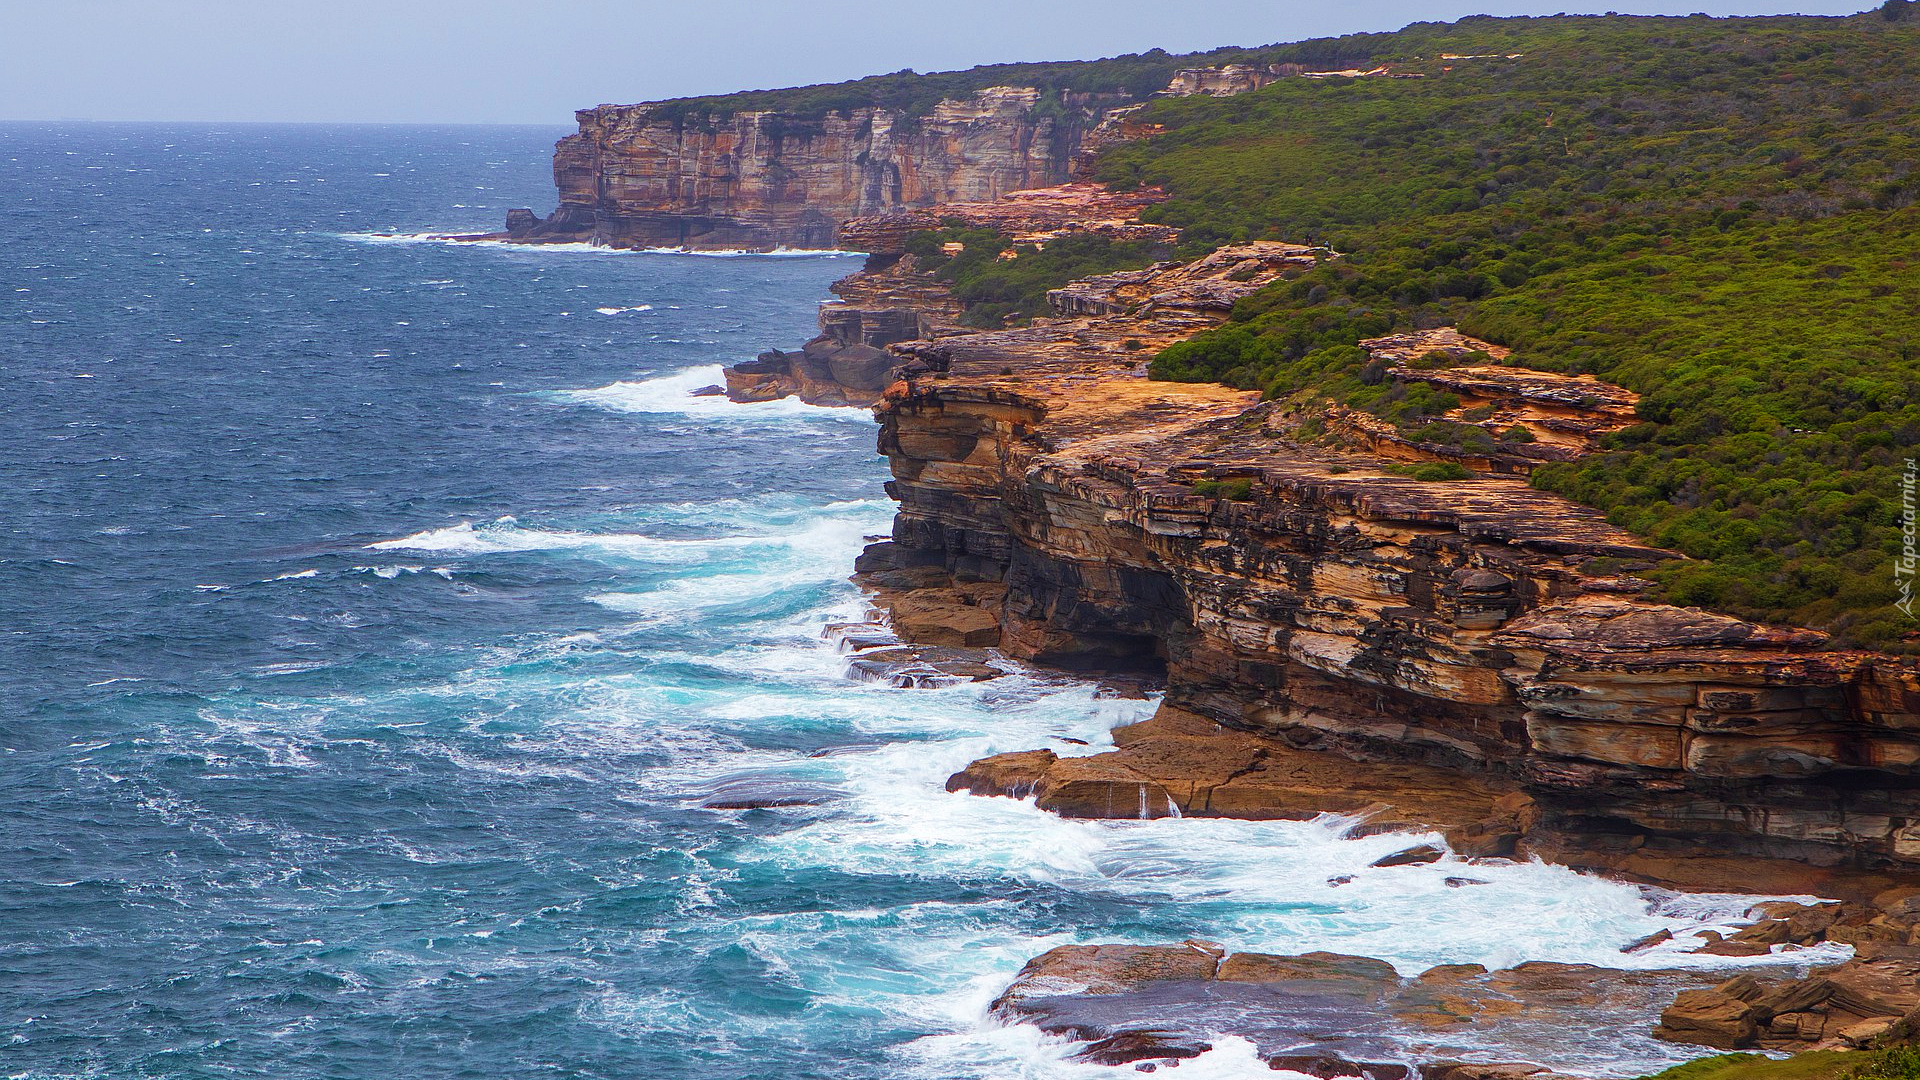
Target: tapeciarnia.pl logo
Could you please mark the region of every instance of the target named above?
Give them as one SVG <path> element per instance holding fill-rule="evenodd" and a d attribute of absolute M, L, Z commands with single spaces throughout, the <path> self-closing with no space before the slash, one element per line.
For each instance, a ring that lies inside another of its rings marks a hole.
<path fill-rule="evenodd" d="M 1902 535 L 1902 554 L 1895 564 L 1894 573 L 1900 598 L 1895 604 L 1906 616 L 1913 617 L 1915 570 L 1920 567 L 1920 557 L 1916 550 L 1920 532 L 1916 511 L 1916 476 L 1920 475 L 1915 458 L 1906 458 L 1901 476 Z"/>

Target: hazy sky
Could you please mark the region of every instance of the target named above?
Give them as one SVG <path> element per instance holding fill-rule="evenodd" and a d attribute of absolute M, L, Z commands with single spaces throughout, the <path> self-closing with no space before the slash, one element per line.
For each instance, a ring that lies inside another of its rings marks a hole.
<path fill-rule="evenodd" d="M 1470 14 L 1551 14 L 1567 0 L 1427 0 L 815 0 L 811 3 L 735 0 L 208 0 L 0 0 L 6 46 L 0 64 L 0 119 L 571 123 L 571 110 L 596 104 L 833 81 L 905 68 L 929 72 L 995 62 L 1091 58 L 1162 47 L 1175 52 L 1398 27 L 1415 20 L 1451 19 Z M 1863 0 L 1634 2 L 1616 0 L 1565 10 L 1679 14 L 1850 13 L 1869 5 Z"/>

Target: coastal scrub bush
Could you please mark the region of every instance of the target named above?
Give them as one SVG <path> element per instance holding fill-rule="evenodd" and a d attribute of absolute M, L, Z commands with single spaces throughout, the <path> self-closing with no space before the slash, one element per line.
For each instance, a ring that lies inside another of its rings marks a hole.
<path fill-rule="evenodd" d="M 1905 1045 L 1872 1050 L 1863 1056 L 1864 1060 L 1853 1063 L 1841 1075 L 1841 1080 L 1920 1080 L 1920 1047 Z"/>
<path fill-rule="evenodd" d="M 1869 1055 L 1858 1052 L 1832 1051 L 1811 1051 L 1780 1059 L 1773 1059 L 1757 1053 L 1731 1053 L 1699 1058 L 1672 1067 L 1643 1080 L 1840 1080 L 1850 1066 Z"/>
<path fill-rule="evenodd" d="M 944 100 L 964 100 L 980 89 L 999 86 L 1034 87 L 1042 95 L 1034 110 L 1037 118 L 1090 120 L 1089 98 L 1109 106 L 1118 102 L 1143 101 L 1167 87 L 1176 72 L 1187 68 L 1242 64 L 1261 67 L 1290 63 L 1337 70 L 1358 64 L 1391 44 L 1394 34 L 1357 34 L 1256 47 L 1226 47 L 1199 53 L 1172 54 L 1160 49 L 1096 60 L 984 65 L 965 70 L 922 74 L 909 69 L 847 82 L 669 100 L 652 105 L 655 116 L 687 125 L 700 125 L 745 111 L 775 111 L 791 121 L 814 122 L 862 108 L 881 108 L 896 112 L 895 133 L 911 131 Z"/>
<path fill-rule="evenodd" d="M 1182 254 L 1238 238 L 1269 238 L 1328 245 L 1342 256 L 1241 299 L 1226 325 L 1160 351 L 1149 366 L 1155 378 L 1252 388 L 1307 410 L 1331 402 L 1374 413 L 1420 440 L 1480 450 L 1437 393 L 1398 384 L 1356 344 L 1366 338 L 1448 324 L 1515 350 L 1505 365 L 1601 377 L 1640 393 L 1639 423 L 1607 439 L 1601 454 L 1538 468 L 1532 483 L 1601 509 L 1613 524 L 1689 556 L 1646 572 L 1666 600 L 1831 631 L 1839 644 L 1914 650 L 1920 626 L 1895 609 L 1902 462 L 1920 450 L 1920 50 L 1920 22 L 1899 6 L 1845 19 L 1565 17 L 1427 23 L 1366 40 L 1365 66 L 1386 62 L 1418 79 L 1283 80 L 1241 97 L 1157 100 L 1139 116 L 1165 133 L 1105 151 L 1098 174 L 1113 186 L 1158 185 L 1170 196 L 1144 216 L 1183 229 Z M 1488 57 L 1438 63 L 1440 53 Z M 1531 438 L 1513 427 L 1500 440 Z"/>
<path fill-rule="evenodd" d="M 1471 479 L 1476 475 L 1460 464 L 1453 462 L 1429 462 L 1409 465 L 1392 465 L 1384 467 L 1383 471 L 1421 481 L 1457 481 Z"/>
<path fill-rule="evenodd" d="M 1192 490 L 1197 495 L 1233 501 L 1244 501 L 1250 497 L 1253 485 L 1250 479 L 1242 478 L 1230 480 L 1207 480 L 1194 483 Z"/>
<path fill-rule="evenodd" d="M 1142 242 L 1120 242 L 1095 234 L 1069 234 L 1040 245 L 1014 243 L 1007 235 L 991 229 L 957 227 L 911 233 L 904 248 L 939 279 L 952 283 L 952 294 L 967 306 L 959 321 L 967 326 L 988 329 L 1026 320 L 1046 311 L 1045 293 L 1076 279 L 1115 270 L 1145 267 L 1167 253 L 1160 246 Z M 960 244 L 959 252 L 948 253 L 948 245 Z"/>

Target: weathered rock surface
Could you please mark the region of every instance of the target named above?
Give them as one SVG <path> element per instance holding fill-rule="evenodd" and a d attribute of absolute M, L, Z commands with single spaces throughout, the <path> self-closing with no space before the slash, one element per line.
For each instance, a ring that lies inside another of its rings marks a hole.
<path fill-rule="evenodd" d="M 1272 242 L 1230 246 L 1190 265 L 1168 264 L 1075 282 L 1050 297 L 1061 316 L 1018 329 L 969 333 L 953 325 L 960 307 L 908 256 L 882 254 L 837 287 L 813 353 L 870 345 L 896 360 L 877 405 L 899 511 L 890 540 L 870 548 L 859 569 L 910 641 L 998 649 L 1045 666 L 1165 678 L 1171 706 L 1270 746 L 1332 755 L 1331 760 L 1432 766 L 1526 798 L 1524 822 L 1428 817 L 1432 823 L 1486 833 L 1452 836 L 1458 850 L 1529 854 L 1683 887 L 1749 888 L 1756 880 L 1739 858 L 1770 857 L 1765 880 L 1782 891 L 1858 895 L 1861 871 L 1920 869 L 1920 671 L 1911 660 L 1823 649 L 1822 635 L 1644 601 L 1631 569 L 1671 559 L 1585 508 L 1527 485 L 1524 453 L 1506 459 L 1520 473 L 1453 482 L 1412 480 L 1385 467 L 1409 456 L 1354 440 L 1335 446 L 1298 437 L 1303 416 L 1226 387 L 1146 380 L 1142 358 L 1223 319 L 1236 298 L 1335 255 Z M 1557 455 L 1579 454 L 1630 418 L 1634 395 L 1598 381 L 1498 367 L 1504 351 L 1447 329 L 1367 341 L 1389 378 L 1432 383 L 1531 431 Z M 1079 813 L 1162 814 L 1166 799 L 1183 813 L 1289 815 L 1304 809 L 1298 789 L 1219 783 L 1211 766 L 1153 772 L 1122 760 L 1074 765 L 1075 783 L 1035 781 L 1053 808 Z M 813 388 L 833 367 L 784 357 L 788 392 L 832 404 L 874 394 L 847 384 Z M 1199 495 L 1194 486 L 1203 480 L 1243 482 L 1245 499 Z M 1349 809 L 1323 788 L 1305 812 Z"/>
<path fill-rule="evenodd" d="M 1062 182 L 1081 133 L 1100 120 L 1097 107 L 1061 120 L 1036 107 L 1040 94 L 1031 88 L 994 86 L 963 100 L 942 102 L 930 116 L 913 123 L 889 109 L 862 108 L 809 120 L 765 111 L 670 120 L 650 105 L 603 106 L 578 112 L 580 131 L 558 143 L 554 165 L 561 206 L 548 221 L 555 229 L 585 224 L 595 242 L 624 247 L 687 246 L 714 248 L 833 247 L 840 223 L 849 217 L 953 201 L 991 199 L 1007 192 Z"/>
<path fill-rule="evenodd" d="M 1195 940 L 1178 944 L 1062 946 L 1033 959 L 993 1005 L 995 1015 L 1090 1043 L 1084 1053 L 1108 1064 L 1184 1057 L 1212 1033 L 1248 1038 L 1270 1065 L 1323 1077 L 1360 1076 L 1398 1080 L 1414 1074 L 1482 1080 L 1553 1077 L 1544 1063 L 1603 1061 L 1677 993 L 1709 991 L 1713 976 L 1677 971 L 1632 972 L 1579 965 L 1532 963 L 1494 973 L 1477 965 L 1450 965 L 1405 979 L 1380 960 L 1322 952 L 1293 956 L 1230 952 L 1216 943 Z"/>
<path fill-rule="evenodd" d="M 1729 1049 L 1761 1048 L 1786 1051 L 1860 1048 L 1920 1010 L 1920 948 L 1900 945 L 1863 948 L 1855 960 L 1796 980 L 1744 973 L 1710 988 L 1698 988 L 1681 993 L 1663 1014 L 1654 1034 L 1663 1039 Z"/>
<path fill-rule="evenodd" d="M 766 401 L 794 395 L 812 404 L 834 406 L 877 404 L 903 358 L 888 351 L 886 347 L 951 332 L 962 307 L 947 293 L 945 285 L 919 269 L 914 255 L 896 255 L 870 260 L 865 270 L 830 286 L 842 302 L 823 305 L 818 318 L 820 333 L 795 352 L 769 350 L 753 360 L 736 364 L 723 370 L 728 397 L 741 402 Z"/>
<path fill-rule="evenodd" d="M 952 325 L 958 306 L 907 256 L 885 255 L 837 286 L 809 367 L 783 353 L 792 393 L 835 403 L 874 393 L 845 384 L 809 391 L 840 350 L 883 347 L 895 361 L 877 407 L 900 510 L 891 538 L 862 557 L 863 580 L 896 579 L 880 599 L 905 637 L 931 644 L 993 648 L 1046 666 L 1164 676 L 1171 705 L 1268 745 L 1334 755 L 1333 760 L 1428 765 L 1523 793 L 1530 803 L 1518 851 L 1681 886 L 1748 887 L 1734 857 L 1774 857 L 1769 882 L 1835 889 L 1827 870 L 1920 869 L 1920 672 L 1910 660 L 1823 649 L 1822 635 L 1649 602 L 1622 569 L 1674 558 L 1514 474 L 1439 483 L 1390 474 L 1380 448 L 1308 442 L 1295 434 L 1302 417 L 1228 387 L 1150 382 L 1140 359 L 1221 320 L 1236 298 L 1331 254 L 1280 242 L 1229 246 L 1191 265 L 1164 265 L 1076 282 L 1052 296 L 1060 317 L 1017 329 L 968 334 Z M 1367 342 L 1391 377 L 1449 387 L 1574 454 L 1629 418 L 1633 395 L 1599 382 L 1490 366 L 1501 351 L 1448 330 Z M 1073 765 L 1075 783 L 1047 783 L 1049 805 L 1070 812 L 1163 813 L 1164 797 L 1184 813 L 1293 814 L 1301 804 L 1284 786 L 1220 785 L 1207 767 L 1185 776 L 1122 761 Z M 1195 493 L 1200 480 L 1245 481 L 1246 499 Z M 1511 851 L 1516 831 L 1503 824 L 1471 846 Z"/>
<path fill-rule="evenodd" d="M 849 664 L 850 673 L 856 678 L 909 688 L 946 686 L 964 682 L 988 681 L 1011 673 L 1013 666 L 989 650 L 979 649 L 915 645 L 877 648 L 861 652 Z"/>
<path fill-rule="evenodd" d="M 1326 813 L 1366 815 L 1372 823 L 1402 828 L 1443 828 L 1454 851 L 1470 856 L 1511 856 L 1529 803 L 1513 783 L 1493 778 L 1464 777 L 1455 771 L 1417 764 L 1357 763 L 1264 739 L 1175 708 L 1162 708 L 1151 720 L 1114 731 L 1117 750 L 1087 757 L 1062 758 L 1047 750 L 1002 754 L 975 762 L 948 780 L 947 790 L 1036 799 L 1041 807 L 1070 817 L 1159 817 L 1176 808 L 1182 815 L 1304 820 Z"/>
<path fill-rule="evenodd" d="M 553 165 L 560 207 L 543 221 L 515 210 L 502 237 L 522 241 L 584 240 L 613 246 L 771 249 L 781 247 L 893 250 L 873 238 L 898 235 L 908 219 L 872 224 L 843 239 L 840 227 L 850 219 L 907 212 L 915 228 L 928 225 L 911 211 L 957 203 L 986 204 L 1013 193 L 1086 179 L 1099 148 L 1157 131 L 1133 117 L 1142 104 L 1122 94 L 1072 91 L 1048 101 L 1033 87 L 996 86 L 937 104 L 928 116 L 914 118 L 884 107 L 855 108 L 814 117 L 763 111 L 677 116 L 657 103 L 600 106 L 576 112 L 579 130 L 558 142 Z M 1302 74 L 1298 66 L 1230 66 L 1179 71 L 1163 94 L 1225 96 L 1257 89 L 1279 76 Z M 1143 225 L 1118 210 L 1076 226 L 1133 238 L 1168 234 L 1164 227 Z M 1061 227 L 1035 228 L 1027 218 L 1049 198 L 1009 201 L 1001 227 L 1029 237 Z M 1116 209 L 1154 196 L 1103 195 Z"/>
<path fill-rule="evenodd" d="M 1176 73 L 1166 90 L 1161 92 L 1166 96 L 1231 96 L 1261 88 L 1284 74 L 1297 74 L 1304 70 L 1297 65 L 1275 65 L 1263 67 L 1243 64 L 1230 64 L 1225 66 L 1184 69 Z"/>
<path fill-rule="evenodd" d="M 1144 380 L 1137 356 L 1216 322 L 1236 296 L 1326 255 L 1274 243 L 1224 249 L 1198 264 L 1105 276 L 1062 290 L 1060 306 L 1080 313 L 1018 329 L 895 342 L 902 381 L 887 392 L 878 410 L 900 509 L 886 557 L 896 564 L 944 568 L 954 582 L 1004 585 L 1000 647 L 1015 657 L 1067 668 L 1165 671 L 1171 704 L 1252 736 L 1356 760 L 1426 764 L 1515 782 L 1535 803 L 1525 850 L 1665 881 L 1696 853 L 1773 857 L 1819 866 L 1920 868 L 1920 677 L 1911 661 L 1823 649 L 1821 635 L 1643 601 L 1617 567 L 1673 558 L 1515 475 L 1429 483 L 1383 472 L 1381 457 L 1296 438 L 1298 417 L 1228 388 Z M 1568 409 L 1589 419 L 1576 443 L 1619 422 L 1632 397 L 1615 387 L 1478 365 L 1407 372 L 1526 410 Z M 1247 481 L 1247 499 L 1201 497 L 1192 486 L 1202 479 Z M 1391 360 L 1447 348 L 1448 341 L 1373 342 Z"/>
<path fill-rule="evenodd" d="M 847 249 L 883 255 L 901 253 L 906 238 L 914 232 L 941 228 L 943 222 L 959 219 L 970 227 L 996 229 L 1019 243 L 1042 243 L 1067 233 L 1089 233 L 1119 240 L 1169 241 L 1177 238 L 1178 230 L 1168 226 L 1144 224 L 1136 220 L 1140 210 L 1165 198 L 1164 193 L 1152 187 L 1114 193 L 1097 184 L 1082 181 L 1012 192 L 998 199 L 983 201 L 954 201 L 929 209 L 913 209 L 851 219 L 842 224 L 839 243 Z"/>

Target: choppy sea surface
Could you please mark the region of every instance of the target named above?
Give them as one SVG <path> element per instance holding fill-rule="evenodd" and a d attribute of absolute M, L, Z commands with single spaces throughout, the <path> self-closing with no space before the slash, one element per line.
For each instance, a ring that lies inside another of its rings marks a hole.
<path fill-rule="evenodd" d="M 974 1078 L 1134 1075 L 1068 1061 L 1069 1044 L 987 1020 L 985 1007 L 1027 959 L 1059 943 L 1215 939 L 1242 950 L 1363 952 L 1413 973 L 1438 963 L 1554 960 L 1651 967 L 1676 962 L 1671 950 L 1623 957 L 1619 946 L 1656 930 L 1726 926 L 1745 900 L 1662 895 L 1537 864 L 1474 868 L 1484 887 L 1447 888 L 1459 864 L 1369 869 L 1407 836 L 1346 837 L 1347 822 L 1063 822 L 1022 802 L 945 794 L 947 773 L 985 753 L 1042 746 L 1088 754 L 1153 707 L 1042 674 L 919 691 L 853 681 L 822 627 L 865 611 L 846 579 L 854 553 L 891 518 L 865 412 L 688 397 L 727 363 L 806 338 L 828 283 L 858 263 L 826 254 L 719 257 L 430 242 L 422 234 L 493 229 L 511 206 L 550 206 L 549 128 L 0 125 L 0 478 L 0 1074 L 13 1077 Z M 1689 1054 L 1628 1032 L 1567 1048 L 1561 1069 L 1633 1076 Z M 707 795 L 769 778 L 821 792 L 817 806 L 703 810 Z M 1232 1039 L 1179 1071 L 1188 1078 L 1273 1075 Z"/>

